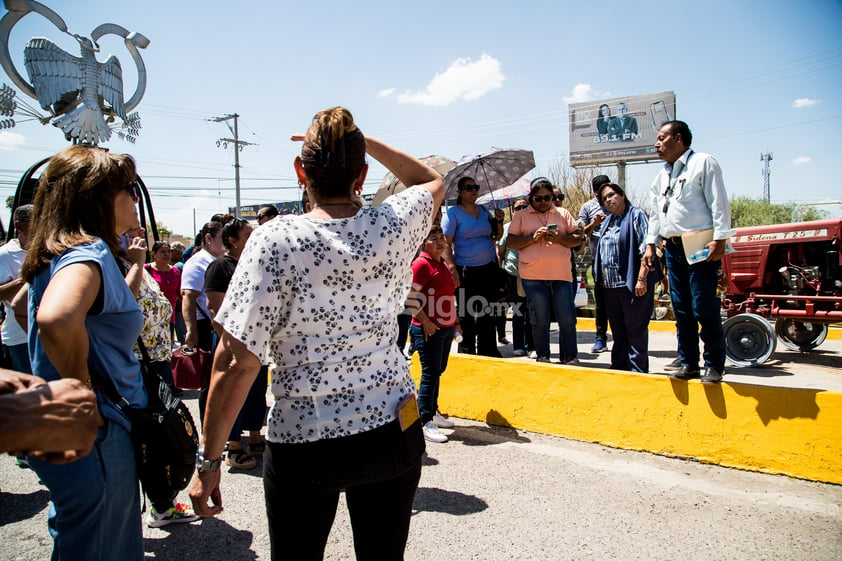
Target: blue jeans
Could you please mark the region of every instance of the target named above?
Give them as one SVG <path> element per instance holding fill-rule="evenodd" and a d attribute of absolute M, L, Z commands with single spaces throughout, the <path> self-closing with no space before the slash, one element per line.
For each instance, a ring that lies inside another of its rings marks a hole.
<path fill-rule="evenodd" d="M 141 561 L 144 557 L 141 523 L 142 519 L 134 452 L 128 431 L 117 423 L 105 419 L 105 426 L 100 428 L 93 450 L 86 456 L 70 464 L 56 465 L 29 458 L 31 467 L 48 488 L 51 495 L 48 523 L 49 531 L 54 541 L 52 561 Z"/>
<path fill-rule="evenodd" d="M 676 320 L 679 354 L 683 364 L 693 368 L 699 366 L 699 337 L 704 343 L 704 368 L 712 368 L 721 373 L 725 366 L 725 342 L 720 313 L 721 303 L 716 293 L 720 261 L 710 262 L 706 261 L 692 265 L 687 262 L 682 244 L 668 240 L 665 246 L 665 251 L 672 306 Z"/>
<path fill-rule="evenodd" d="M 431 421 L 438 408 L 438 401 L 440 378 L 447 366 L 454 328 L 450 327 L 440 329 L 425 339 L 422 326 L 410 325 L 410 332 L 412 343 L 419 355 L 422 371 L 418 394 L 418 403 L 422 425 Z"/>
<path fill-rule="evenodd" d="M 539 358 L 550 358 L 550 352 L 549 329 L 551 308 L 554 313 L 559 326 L 559 344 L 560 348 L 559 359 L 564 363 L 577 358 L 578 354 L 576 334 L 576 315 L 574 301 L 573 283 L 568 281 L 554 280 L 550 281 L 522 279 L 523 288 L 527 295 L 528 307 L 536 353 Z"/>

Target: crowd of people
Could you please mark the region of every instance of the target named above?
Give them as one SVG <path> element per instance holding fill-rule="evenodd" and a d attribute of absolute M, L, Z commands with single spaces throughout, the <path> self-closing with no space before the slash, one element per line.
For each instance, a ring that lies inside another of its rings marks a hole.
<path fill-rule="evenodd" d="M 716 299 L 716 276 L 732 229 L 721 169 L 711 156 L 693 151 L 687 123 L 672 120 L 661 127 L 655 148 L 665 165 L 651 186 L 648 215 L 605 175 L 592 178 L 593 195 L 576 217 L 561 206 L 565 194 L 546 177 L 533 179 L 527 196 L 515 198 L 509 222 L 502 211 L 489 212 L 476 203 L 479 186 L 474 177 L 459 179 L 457 204 L 440 213 L 445 188 L 441 176 L 419 160 L 362 133 L 349 111 L 338 106 L 315 114 L 305 134 L 291 137 L 303 146 L 292 164 L 305 197 L 306 214 L 282 216 L 269 204 L 260 208 L 257 226 L 229 215 L 216 215 L 202 226 L 191 249 L 159 239 L 149 248 L 138 218 L 139 187 L 133 158 L 78 144 L 55 155 L 42 173 L 33 203 L 14 210 L 15 238 L 0 249 L 0 295 L 4 302 L 3 345 L 10 370 L 0 369 L 0 450 L 20 457 L 50 490 L 49 532 L 54 541 L 54 558 L 143 559 L 139 492 L 128 417 L 100 391 L 107 378 L 130 407 L 143 407 L 148 399 L 141 374 L 139 344 L 147 349 L 152 369 L 178 394 L 170 361 L 174 347 L 214 352 L 213 367 L 198 393 L 202 430 L 196 475 L 190 488 L 192 508 L 171 496 L 151 497 L 145 523 L 154 528 L 222 513 L 220 464 L 250 470 L 262 459 L 272 558 L 321 559 L 342 490 L 346 495 L 358 559 L 402 559 L 426 442 L 448 441 L 438 429 L 454 427 L 438 410 L 440 384 L 454 339 L 460 352 L 500 358 L 498 326 L 511 308 L 513 354 L 548 364 L 551 357 L 550 322 L 558 323 L 559 363 L 579 364 L 574 300 L 576 273 L 574 254 L 591 245 L 597 328 L 592 352 L 607 351 L 611 327 L 611 368 L 648 373 L 648 323 L 653 312 L 655 287 L 663 278 L 658 249 L 664 257 L 678 333 L 678 380 L 700 377 L 703 383 L 719 383 L 724 373 L 724 342 Z M 378 161 L 410 188 L 371 208 L 359 203 L 367 172 L 366 155 Z M 683 252 L 682 233 L 712 229 L 708 260 L 690 265 Z M 406 333 L 422 365 L 417 391 L 398 334 L 399 315 L 409 318 Z M 267 414 L 266 389 L 273 399 Z"/>

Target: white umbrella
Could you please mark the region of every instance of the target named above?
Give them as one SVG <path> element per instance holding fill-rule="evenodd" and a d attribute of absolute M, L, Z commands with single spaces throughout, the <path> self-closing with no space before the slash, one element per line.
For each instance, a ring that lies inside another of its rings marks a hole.
<path fill-rule="evenodd" d="M 406 186 L 401 182 L 389 171 L 384 178 L 371 203 L 372 207 L 381 204 L 387 197 L 405 190 Z M 438 155 L 432 155 L 418 159 L 443 175 L 456 165 L 454 161 L 448 158 Z"/>

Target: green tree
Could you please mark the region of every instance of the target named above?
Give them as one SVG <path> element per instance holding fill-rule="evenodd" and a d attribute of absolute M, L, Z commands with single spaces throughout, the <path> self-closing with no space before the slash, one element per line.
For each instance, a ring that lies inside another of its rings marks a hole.
<path fill-rule="evenodd" d="M 157 226 L 158 234 L 160 239 L 169 239 L 172 235 L 173 231 L 160 222 L 157 222 Z"/>
<path fill-rule="evenodd" d="M 792 222 L 793 212 L 798 205 L 793 203 L 785 204 L 774 204 L 761 200 L 742 196 L 732 198 L 730 202 L 732 228 L 788 223 Z M 797 221 L 808 221 L 817 220 L 827 217 L 827 212 L 811 207 L 802 207 L 798 213 Z"/>

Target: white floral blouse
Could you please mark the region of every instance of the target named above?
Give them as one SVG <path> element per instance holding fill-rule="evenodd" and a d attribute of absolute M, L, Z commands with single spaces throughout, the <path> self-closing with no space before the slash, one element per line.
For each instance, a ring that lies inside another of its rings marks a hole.
<path fill-rule="evenodd" d="M 411 188 L 386 200 L 381 206 L 363 208 L 353 218 L 318 220 L 303 216 L 281 216 L 253 231 L 234 274 L 216 320 L 272 370 L 271 389 L 275 399 L 269 417 L 267 439 L 272 442 L 296 443 L 341 437 L 371 430 L 396 419 L 396 408 L 403 398 L 416 392 L 406 361 L 395 344 L 398 313 L 403 309 L 411 279 L 410 262 L 431 227 L 432 196 L 423 188 Z"/>
<path fill-rule="evenodd" d="M 172 314 L 172 306 L 152 276 L 144 269 L 141 283 L 137 298 L 138 304 L 143 314 L 144 321 L 140 336 L 150 356 L 150 360 L 154 362 L 171 360 L 172 354 L 172 343 L 170 333 L 169 321 Z M 135 354 L 139 360 L 142 359 L 140 351 L 135 344 Z"/>

